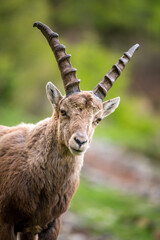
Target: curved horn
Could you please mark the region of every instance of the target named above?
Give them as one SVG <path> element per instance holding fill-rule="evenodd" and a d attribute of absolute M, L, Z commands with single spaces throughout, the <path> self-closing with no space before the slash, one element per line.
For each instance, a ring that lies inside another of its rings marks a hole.
<path fill-rule="evenodd" d="M 114 83 L 124 69 L 126 65 L 132 57 L 135 51 L 139 48 L 139 44 L 137 44 L 133 46 L 128 50 L 129 51 L 124 53 L 124 54 L 119 60 L 104 77 L 96 87 L 94 88 L 93 93 L 102 100 L 103 100 Z"/>
<path fill-rule="evenodd" d="M 61 44 L 60 43 L 58 39 L 58 34 L 52 31 L 49 27 L 44 24 L 40 22 L 35 22 L 33 26 L 34 27 L 36 27 L 41 30 L 41 31 L 47 40 L 55 56 L 63 80 L 65 91 L 67 96 L 71 95 L 71 94 L 76 92 L 80 92 L 79 84 L 80 80 L 77 79 L 76 74 L 77 69 L 73 68 L 70 62 L 70 58 L 71 56 L 70 54 L 66 54 L 65 50 L 65 46 Z"/>

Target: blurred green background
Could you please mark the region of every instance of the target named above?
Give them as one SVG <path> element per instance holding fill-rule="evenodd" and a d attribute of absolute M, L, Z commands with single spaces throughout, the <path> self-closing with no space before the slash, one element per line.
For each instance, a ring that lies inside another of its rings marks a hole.
<path fill-rule="evenodd" d="M 0 124 L 8 125 L 12 126 L 21 122 L 36 122 L 52 114 L 52 109 L 46 97 L 45 86 L 48 81 L 51 81 L 64 93 L 63 87 L 58 68 L 48 44 L 40 32 L 32 27 L 34 21 L 41 21 L 48 25 L 60 35 L 60 41 L 66 45 L 66 52 L 72 54 L 71 61 L 73 66 L 77 68 L 77 77 L 81 79 L 81 90 L 92 90 L 102 78 L 118 60 L 120 56 L 134 44 L 139 43 L 140 47 L 127 67 L 108 94 L 107 99 L 119 96 L 121 97 L 121 102 L 119 107 L 113 114 L 103 121 L 97 129 L 94 137 L 99 139 L 108 140 L 112 143 L 124 146 L 131 151 L 135 151 L 140 153 L 153 159 L 153 163 L 159 166 L 160 162 L 160 79 L 160 43 L 160 0 L 124 0 L 120 1 L 116 0 L 101 0 L 97 1 L 89 0 L 83 0 L 79 1 L 71 0 L 66 1 L 58 0 L 1 0 L 0 13 Z M 141 236 L 135 224 L 126 225 L 123 221 L 119 221 L 123 227 L 119 228 L 118 221 L 112 221 L 109 231 L 120 239 L 156 239 L 147 228 L 141 229 Z M 112 216 L 115 214 L 112 208 L 116 205 L 122 204 L 125 212 L 126 201 L 130 201 L 131 206 L 137 204 L 142 204 L 141 199 L 129 200 L 127 195 L 126 200 L 118 202 L 114 201 L 117 197 L 116 193 L 109 192 L 105 189 L 102 194 L 105 200 L 110 195 L 115 204 L 111 205 Z M 160 228 L 159 212 L 152 205 L 151 210 L 145 202 L 148 219 L 157 219 L 157 224 L 154 230 Z M 82 196 L 84 191 L 90 187 L 84 182 L 80 189 L 78 194 Z M 76 197 L 73 202 L 73 211 L 76 211 L 76 201 Z M 91 189 L 91 193 L 95 191 L 95 196 L 100 196 L 100 192 L 96 194 L 97 190 Z M 87 202 L 90 198 L 86 193 L 85 197 Z M 128 217 L 133 217 L 131 215 L 136 213 L 131 212 Z M 103 207 L 104 201 L 100 201 Z M 91 225 L 93 219 L 89 219 Z M 127 231 L 127 236 L 123 233 Z M 87 205 L 86 208 L 91 207 Z"/>

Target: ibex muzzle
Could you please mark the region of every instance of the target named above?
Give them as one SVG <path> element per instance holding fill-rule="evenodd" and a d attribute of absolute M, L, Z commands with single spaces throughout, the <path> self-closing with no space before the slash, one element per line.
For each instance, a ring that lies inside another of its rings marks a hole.
<path fill-rule="evenodd" d="M 86 133 L 82 131 L 77 131 L 77 132 L 73 134 L 69 141 L 69 144 L 70 150 L 73 154 L 78 155 L 82 154 L 83 153 L 87 150 L 88 144 L 88 137 Z"/>

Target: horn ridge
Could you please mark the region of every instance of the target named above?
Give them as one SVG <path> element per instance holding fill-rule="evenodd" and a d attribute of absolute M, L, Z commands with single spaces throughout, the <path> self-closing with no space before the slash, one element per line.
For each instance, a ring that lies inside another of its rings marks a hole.
<path fill-rule="evenodd" d="M 63 81 L 66 94 L 66 96 L 68 96 L 76 92 L 80 92 L 79 84 L 80 80 L 77 79 L 76 74 L 77 69 L 73 68 L 70 62 L 70 58 L 71 56 L 70 54 L 66 54 L 64 45 L 60 43 L 58 37 L 59 35 L 51 30 L 48 26 L 40 22 L 35 22 L 32 27 L 36 27 L 40 30 L 47 40 L 55 56 L 59 69 L 61 73 L 62 79 Z M 73 88 L 71 87 L 74 86 Z"/>
<path fill-rule="evenodd" d="M 63 61 L 70 58 L 71 56 L 71 54 L 68 54 L 65 56 L 60 57 L 57 61 L 58 61 L 58 65 L 59 64 Z"/>
<path fill-rule="evenodd" d="M 136 44 L 133 46 L 126 52 L 124 54 L 118 61 L 104 77 L 96 87 L 94 88 L 93 93 L 102 100 L 104 99 L 107 94 L 109 90 L 113 85 L 116 80 L 120 75 L 124 69 L 127 63 L 129 62 L 133 55 L 135 51 L 139 48 L 139 44 Z M 105 92 L 104 90 L 105 88 Z"/>

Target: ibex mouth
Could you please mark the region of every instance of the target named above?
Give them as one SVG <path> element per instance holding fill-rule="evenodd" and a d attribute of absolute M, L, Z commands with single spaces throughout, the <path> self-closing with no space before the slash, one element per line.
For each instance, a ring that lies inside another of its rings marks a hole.
<path fill-rule="evenodd" d="M 76 149 L 72 147 L 70 147 L 71 154 L 72 153 L 75 155 L 80 155 L 84 153 L 85 151 L 84 150 Z"/>

